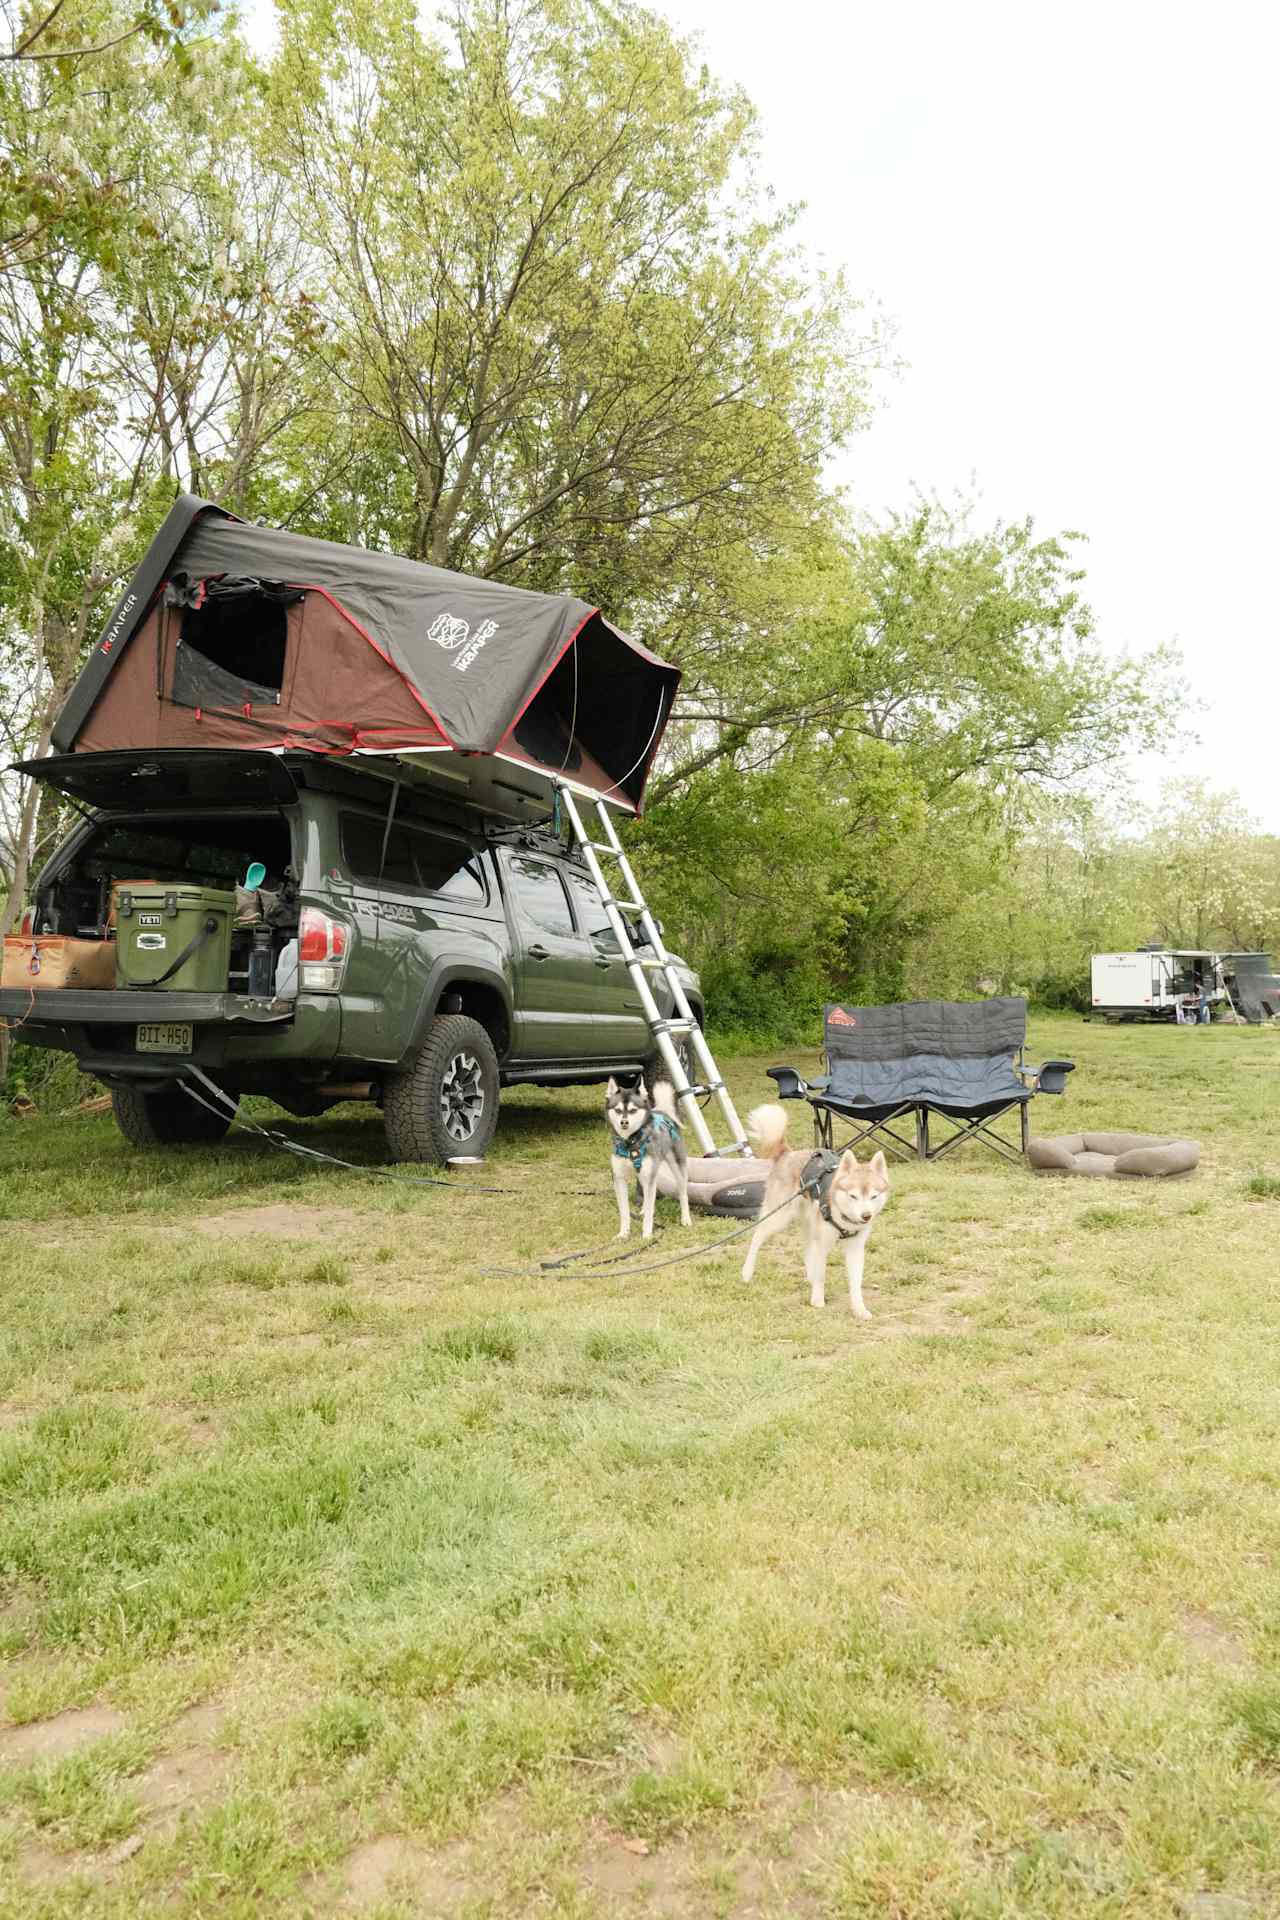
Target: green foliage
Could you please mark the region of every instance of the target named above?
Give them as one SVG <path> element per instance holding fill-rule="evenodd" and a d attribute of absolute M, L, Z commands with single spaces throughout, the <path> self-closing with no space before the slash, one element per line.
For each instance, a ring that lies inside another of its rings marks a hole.
<path fill-rule="evenodd" d="M 1235 945 L 1263 944 L 1278 915 L 1275 866 L 1236 817 L 1189 793 L 1180 814 L 1196 818 L 1160 875 L 1057 796 L 1167 736 L 1178 701 L 1169 658 L 1111 661 L 1095 645 L 1075 536 L 1041 537 L 1028 521 L 986 527 L 928 500 L 878 526 L 853 524 L 823 487 L 824 462 L 866 416 L 870 376 L 888 353 L 883 329 L 797 251 L 793 219 L 759 184 L 754 110 L 652 11 L 595 0 L 469 0 L 433 26 L 406 0 L 305 0 L 282 11 L 279 51 L 259 62 L 217 8 L 80 0 L 49 19 L 42 56 L 0 63 L 0 721 L 13 748 L 38 753 L 99 621 L 180 487 L 265 519 L 595 601 L 683 668 L 684 681 L 635 851 L 674 942 L 702 967 L 715 1021 L 732 1040 L 809 1039 L 823 998 L 869 1000 L 1014 987 L 1077 1004 L 1092 945 L 1124 945 L 1173 922 L 1229 926 Z M 0 878 L 10 918 L 67 821 L 57 798 L 26 793 L 1 817 Z M 7 1089 L 47 1104 L 30 1059 L 15 1054 Z M 39 21 L 10 21 L 14 44 Z"/>

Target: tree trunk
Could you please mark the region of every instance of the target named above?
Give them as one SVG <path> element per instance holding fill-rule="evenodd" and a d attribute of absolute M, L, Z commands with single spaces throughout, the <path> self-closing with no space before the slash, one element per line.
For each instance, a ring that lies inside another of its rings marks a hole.
<path fill-rule="evenodd" d="M 11 933 L 23 910 L 34 850 L 42 788 L 34 781 L 29 781 L 21 810 L 14 849 L 14 859 L 9 894 L 0 917 L 0 942 Z M 43 758 L 49 751 L 53 723 L 61 704 L 62 690 L 55 687 L 48 696 L 33 758 Z M 0 1020 L 0 1090 L 4 1086 L 7 1076 L 11 1046 L 11 1031 L 7 1022 Z"/>

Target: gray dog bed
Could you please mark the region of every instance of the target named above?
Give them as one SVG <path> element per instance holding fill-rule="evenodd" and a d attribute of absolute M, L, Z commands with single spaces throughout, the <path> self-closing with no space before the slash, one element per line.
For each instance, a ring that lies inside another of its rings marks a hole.
<path fill-rule="evenodd" d="M 1026 1152 L 1033 1169 L 1099 1177 L 1122 1176 L 1162 1177 L 1186 1173 L 1198 1166 L 1199 1143 L 1184 1139 L 1165 1139 L 1137 1134 L 1107 1132 L 1030 1139 Z"/>
<path fill-rule="evenodd" d="M 752 1159 L 691 1157 L 688 1164 L 690 1205 L 716 1214 L 747 1219 L 754 1217 L 759 1210 L 772 1163 Z"/>

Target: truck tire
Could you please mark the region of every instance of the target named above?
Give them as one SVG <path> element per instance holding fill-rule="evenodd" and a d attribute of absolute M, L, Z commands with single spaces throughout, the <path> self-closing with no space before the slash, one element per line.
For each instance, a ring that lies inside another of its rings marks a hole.
<path fill-rule="evenodd" d="M 137 1085 L 112 1088 L 111 1096 L 113 1115 L 120 1132 L 134 1146 L 144 1148 L 166 1145 L 213 1145 L 224 1138 L 232 1122 L 230 1115 L 212 1111 L 200 1105 L 178 1087 L 168 1087 L 149 1093 Z"/>
<path fill-rule="evenodd" d="M 499 1078 L 496 1052 L 488 1032 L 470 1016 L 448 1014 L 436 1018 L 411 1068 L 388 1079 L 384 1085 L 383 1112 L 385 1134 L 395 1160 L 442 1164 L 454 1156 L 483 1156 L 493 1136 L 498 1118 Z"/>

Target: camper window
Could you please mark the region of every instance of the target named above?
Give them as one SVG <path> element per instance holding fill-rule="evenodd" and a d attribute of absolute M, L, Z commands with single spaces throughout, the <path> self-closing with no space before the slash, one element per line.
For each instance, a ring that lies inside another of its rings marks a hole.
<path fill-rule="evenodd" d="M 287 635 L 287 608 L 280 598 L 263 593 L 243 592 L 226 596 L 210 593 L 199 606 L 188 606 L 183 610 L 181 632 L 176 648 L 172 695 L 175 704 L 191 707 L 227 708 L 279 704 L 284 675 Z"/>

